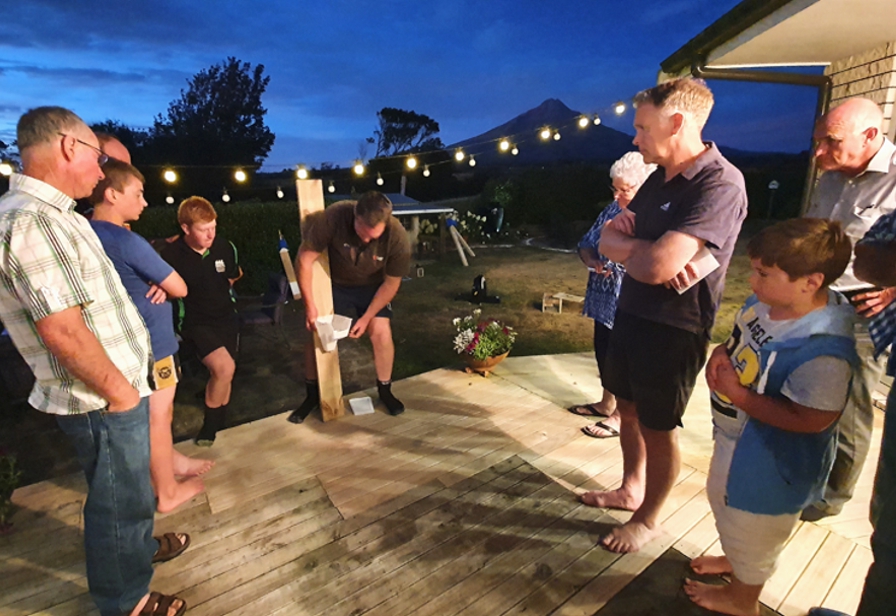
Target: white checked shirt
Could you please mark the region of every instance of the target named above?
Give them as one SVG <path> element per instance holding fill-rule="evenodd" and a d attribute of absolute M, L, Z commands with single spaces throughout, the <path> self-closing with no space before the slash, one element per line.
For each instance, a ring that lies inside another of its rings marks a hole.
<path fill-rule="evenodd" d="M 36 382 L 28 402 L 38 410 L 53 414 L 77 414 L 106 408 L 107 401 L 72 376 L 46 348 L 37 333 L 35 323 L 46 316 L 80 305 L 86 324 L 102 345 L 111 361 L 143 397 L 150 394 L 147 377 L 152 358 L 149 335 L 141 318 L 95 233 L 86 219 L 74 212 L 75 201 L 48 184 L 25 175 L 12 175 L 10 182 L 10 191 L 0 198 L 0 317 L 13 342 L 35 374 Z"/>

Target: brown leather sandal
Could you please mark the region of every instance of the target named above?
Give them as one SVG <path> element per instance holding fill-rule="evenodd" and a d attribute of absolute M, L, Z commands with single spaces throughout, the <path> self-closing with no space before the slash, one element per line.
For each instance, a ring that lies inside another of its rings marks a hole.
<path fill-rule="evenodd" d="M 173 616 L 181 616 L 187 610 L 187 603 L 178 597 L 171 595 L 166 595 L 156 592 L 151 592 L 144 606 L 139 613 L 139 616 L 172 616 L 169 611 L 173 603 L 177 601 L 181 603 L 180 607 L 174 612 Z"/>
<path fill-rule="evenodd" d="M 164 535 L 153 538 L 159 542 L 159 547 L 152 558 L 152 563 L 166 562 L 180 555 L 189 547 L 191 540 L 189 535 L 184 533 L 165 533 Z"/>

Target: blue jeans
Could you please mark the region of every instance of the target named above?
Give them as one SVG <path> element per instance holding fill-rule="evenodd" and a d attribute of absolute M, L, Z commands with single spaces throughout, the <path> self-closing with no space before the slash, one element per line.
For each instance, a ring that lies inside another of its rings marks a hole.
<path fill-rule="evenodd" d="M 74 445 L 88 484 L 88 493 L 84 511 L 84 533 L 87 576 L 90 593 L 102 616 L 116 616 L 129 613 L 148 591 L 153 572 L 151 560 L 158 546 L 152 535 L 155 506 L 155 497 L 151 486 L 149 468 L 149 429 L 148 398 L 143 398 L 135 409 L 119 413 L 96 411 L 78 415 L 58 416 L 56 421 Z"/>

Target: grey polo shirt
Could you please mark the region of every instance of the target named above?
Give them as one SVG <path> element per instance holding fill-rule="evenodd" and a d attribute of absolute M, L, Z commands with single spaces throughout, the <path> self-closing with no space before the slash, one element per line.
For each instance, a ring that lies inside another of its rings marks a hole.
<path fill-rule="evenodd" d="M 742 224 L 747 214 L 747 198 L 743 174 L 722 156 L 715 144 L 708 143 L 708 149 L 688 168 L 667 182 L 663 168 L 657 169 L 640 188 L 629 206 L 630 210 L 636 213 L 635 237 L 655 242 L 668 231 L 678 231 L 702 240 L 721 266 L 681 295 L 662 284 L 650 285 L 636 280 L 626 273 L 621 288 L 618 310 L 709 337 L 723 292 L 725 275 Z"/>
<path fill-rule="evenodd" d="M 881 216 L 896 211 L 896 146 L 886 138 L 884 143 L 863 172 L 853 178 L 838 171 L 828 171 L 822 175 L 813 192 L 806 216 L 834 220 L 840 222 L 854 246 Z M 854 254 L 844 274 L 831 285 L 832 289 L 842 291 L 870 288 L 869 284 L 856 278 L 853 272 Z"/>

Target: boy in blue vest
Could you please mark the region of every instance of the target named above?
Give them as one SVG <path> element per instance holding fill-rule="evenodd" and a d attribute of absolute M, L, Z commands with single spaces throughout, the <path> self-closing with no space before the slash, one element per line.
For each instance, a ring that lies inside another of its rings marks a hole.
<path fill-rule="evenodd" d="M 760 231 L 747 245 L 752 269 L 750 284 L 754 292 L 736 316 L 733 332 L 727 343 L 715 348 L 706 366 L 706 379 L 712 393 L 714 450 L 707 481 L 707 493 L 725 556 L 699 556 L 690 563 L 696 574 L 731 574 L 731 584 L 718 586 L 687 580 L 684 589 L 692 601 L 705 608 L 726 614 L 758 616 L 760 593 L 773 572 L 779 555 L 805 507 L 821 497 L 836 453 L 836 425 L 848 397 L 857 358 L 853 332 L 854 312 L 845 298 L 827 287 L 844 272 L 851 255 L 851 244 L 838 223 L 824 219 L 806 218 L 785 221 Z"/>

